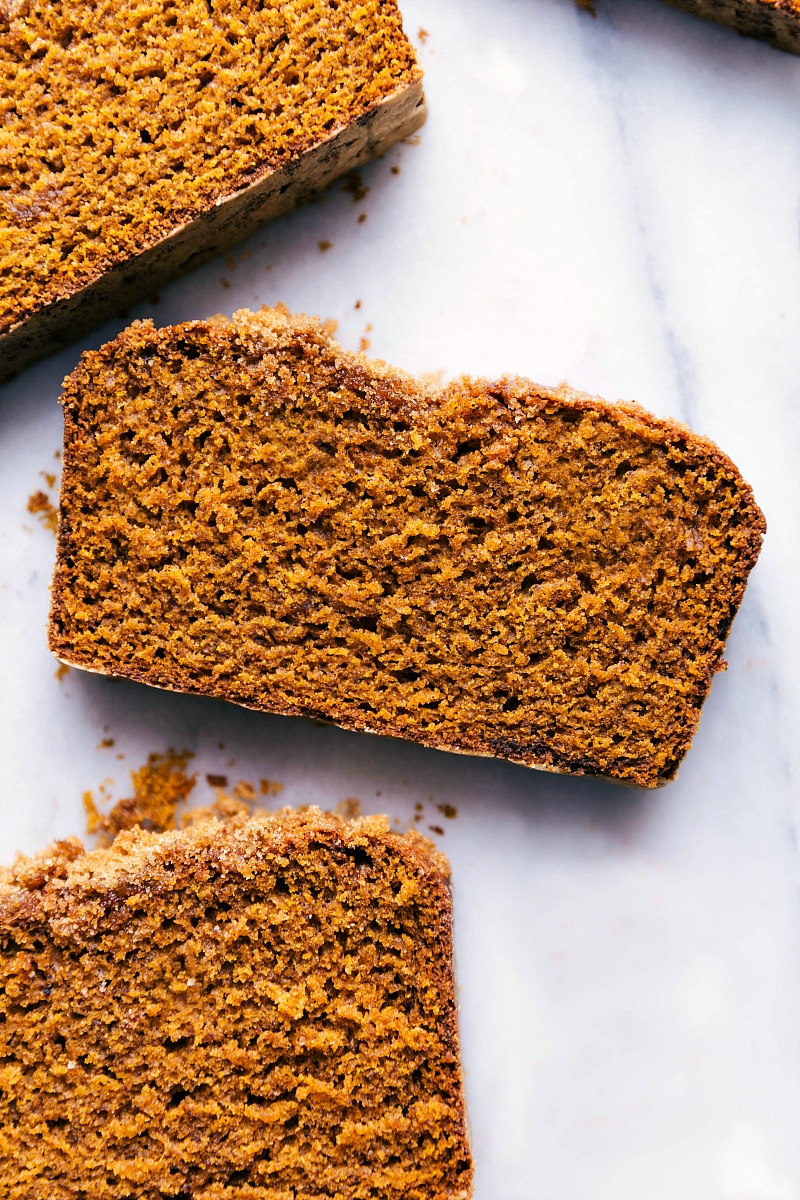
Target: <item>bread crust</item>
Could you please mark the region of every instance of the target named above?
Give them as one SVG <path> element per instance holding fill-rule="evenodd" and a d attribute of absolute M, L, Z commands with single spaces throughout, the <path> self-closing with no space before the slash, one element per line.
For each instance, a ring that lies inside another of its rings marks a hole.
<path fill-rule="evenodd" d="M 795 54 L 800 54 L 800 6 L 796 0 L 666 0 L 675 7 L 679 7 L 698 16 L 727 26 L 743 35 L 764 41 L 779 49 Z"/>

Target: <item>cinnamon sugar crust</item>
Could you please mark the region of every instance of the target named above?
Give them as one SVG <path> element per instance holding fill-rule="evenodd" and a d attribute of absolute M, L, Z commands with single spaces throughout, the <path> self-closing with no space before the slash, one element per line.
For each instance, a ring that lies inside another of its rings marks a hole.
<path fill-rule="evenodd" d="M 466 1200 L 471 1194 L 471 1168 L 460 1073 L 451 945 L 451 909 L 448 862 L 423 837 L 391 833 L 386 818 L 372 817 L 349 823 L 313 809 L 203 823 L 178 833 L 122 832 L 110 849 L 86 853 L 73 838 L 32 859 L 21 858 L 0 877 L 0 1061 L 0 1181 L 7 1200 L 158 1200 L 191 1196 L 199 1200 L 388 1200 Z"/>
<path fill-rule="evenodd" d="M 99 351 L 87 353 L 64 387 L 65 443 L 61 517 L 50 632 L 51 649 L 65 663 L 171 689 L 215 696 L 265 711 L 327 719 L 348 728 L 396 735 L 443 749 L 504 757 L 529 766 L 653 786 L 672 778 L 689 746 L 766 527 L 749 488 L 729 459 L 710 441 L 640 408 L 519 380 L 457 380 L 441 390 L 338 346 L 314 319 L 267 310 L 159 330 L 139 322 Z"/>

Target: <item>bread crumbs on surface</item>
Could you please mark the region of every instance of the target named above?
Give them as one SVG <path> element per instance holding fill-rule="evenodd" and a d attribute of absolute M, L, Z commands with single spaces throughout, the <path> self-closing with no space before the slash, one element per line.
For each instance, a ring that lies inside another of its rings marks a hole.
<path fill-rule="evenodd" d="M 354 797 L 350 797 L 341 801 L 336 805 L 335 812 L 346 819 L 353 819 L 360 816 L 362 811 L 360 801 Z"/>
<path fill-rule="evenodd" d="M 58 512 L 44 491 L 38 490 L 29 496 L 27 504 L 27 511 L 32 514 L 36 514 L 43 525 L 55 533 L 57 529 L 58 521 Z"/>
<path fill-rule="evenodd" d="M 365 198 L 371 188 L 365 185 L 361 176 L 358 172 L 354 172 L 344 178 L 340 190 L 350 193 L 354 204 Z"/>
<path fill-rule="evenodd" d="M 260 779 L 260 790 L 261 794 L 267 796 L 271 795 L 274 796 L 279 794 L 284 788 L 284 783 L 279 781 L 275 781 L 264 778 Z"/>
<path fill-rule="evenodd" d="M 194 828 L 212 819 L 227 821 L 236 818 L 246 818 L 251 812 L 251 806 L 244 800 L 230 795 L 219 789 L 212 805 L 201 806 L 189 810 L 182 815 L 181 822 L 181 829 Z"/>
<path fill-rule="evenodd" d="M 187 750 L 177 752 L 170 747 L 164 754 L 151 753 L 143 766 L 131 773 L 133 796 L 119 800 L 106 815 L 99 810 L 90 791 L 83 794 L 83 802 L 87 817 L 87 833 L 100 834 L 102 843 L 108 845 L 117 833 L 138 826 L 156 832 L 175 829 L 176 825 L 176 811 L 179 805 L 185 802 L 196 784 L 196 775 L 187 776 L 186 767 L 193 754 Z"/>
<path fill-rule="evenodd" d="M 318 242 L 318 245 L 320 252 L 325 252 L 332 248 L 333 244 L 329 239 L 323 239 Z"/>
<path fill-rule="evenodd" d="M 238 799 L 245 802 L 250 803 L 254 802 L 256 798 L 256 794 L 255 789 L 251 783 L 247 781 L 241 780 L 233 787 L 233 795 Z"/>
<path fill-rule="evenodd" d="M 69 668 L 66 664 L 60 663 L 54 673 L 54 677 L 60 682 L 64 679 L 69 672 Z"/>

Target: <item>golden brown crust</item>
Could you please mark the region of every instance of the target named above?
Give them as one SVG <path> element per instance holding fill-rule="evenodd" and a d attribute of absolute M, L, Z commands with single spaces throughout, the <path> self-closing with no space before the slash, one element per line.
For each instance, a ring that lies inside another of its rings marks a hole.
<path fill-rule="evenodd" d="M 775 47 L 796 54 L 800 54 L 800 2 L 796 0 L 667 0 L 672 4 L 702 17 L 725 25 L 746 36 L 754 37 L 769 43 Z"/>
<path fill-rule="evenodd" d="M 53 7 L 15 6 L 0 13 L 0 96 L 8 102 L 9 186 L 0 192 L 0 376 L 6 375 L 176 274 L 251 233 L 258 224 L 283 212 L 417 128 L 425 118 L 420 75 L 394 0 L 287 2 L 181 0 L 155 8 L 140 0 L 86 5 L 80 0 Z"/>
<path fill-rule="evenodd" d="M 86 854 L 74 839 L 31 859 L 20 858 L 0 882 L 0 945 L 4 963 L 0 1031 L 5 1086 L 0 1090 L 0 1173 L 8 1200 L 50 1200 L 91 1195 L 93 1200 L 156 1200 L 163 1195 L 281 1200 L 296 1193 L 322 1200 L 466 1200 L 471 1193 L 471 1167 L 464 1110 L 452 965 L 449 871 L 445 858 L 418 835 L 391 833 L 386 817 L 349 822 L 311 809 L 204 823 L 177 833 L 122 832 L 110 849 Z"/>
<path fill-rule="evenodd" d="M 691 740 L 763 535 L 764 520 L 734 464 L 711 442 L 639 408 L 510 378 L 495 384 L 461 378 L 439 392 L 392 368 L 343 351 L 314 321 L 275 310 L 160 330 L 138 323 L 98 353 L 87 354 L 64 388 L 65 446 L 61 522 L 50 635 L 53 653 L 70 664 L 284 714 L 319 717 L 353 729 L 393 734 L 439 748 L 505 757 L 526 765 L 653 786 L 672 777 Z"/>

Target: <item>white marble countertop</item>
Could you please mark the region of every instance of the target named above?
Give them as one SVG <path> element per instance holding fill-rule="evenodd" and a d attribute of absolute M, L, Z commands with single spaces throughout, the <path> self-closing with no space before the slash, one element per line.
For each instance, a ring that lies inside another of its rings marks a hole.
<path fill-rule="evenodd" d="M 453 863 L 463 1051 L 476 1165 L 476 1200 L 795 1200 L 800 1197 L 800 792 L 800 622 L 800 60 L 648 0 L 600 0 L 596 20 L 567 0 L 405 0 L 406 23 L 426 71 L 430 117 L 416 144 L 400 146 L 361 172 L 369 193 L 359 202 L 342 189 L 265 229 L 231 260 L 216 260 L 131 313 L 164 323 L 276 301 L 338 320 L 341 340 L 413 371 L 524 375 L 638 401 L 715 439 L 749 479 L 770 525 L 765 547 L 728 646 L 729 671 L 717 677 L 695 743 L 676 782 L 653 794 L 541 774 L 503 763 L 462 758 L 74 672 L 58 680 L 44 640 L 54 536 L 25 506 L 53 469 L 61 435 L 58 385 L 83 348 L 113 336 L 121 320 L 0 388 L 0 644 L 2 656 L 1 858 L 84 828 L 82 792 L 130 795 L 129 771 L 168 746 L 193 750 L 200 781 L 192 799 L 209 802 L 205 772 L 283 781 L 285 802 L 331 805 L 350 797 L 408 823 L 418 802 Z"/>

